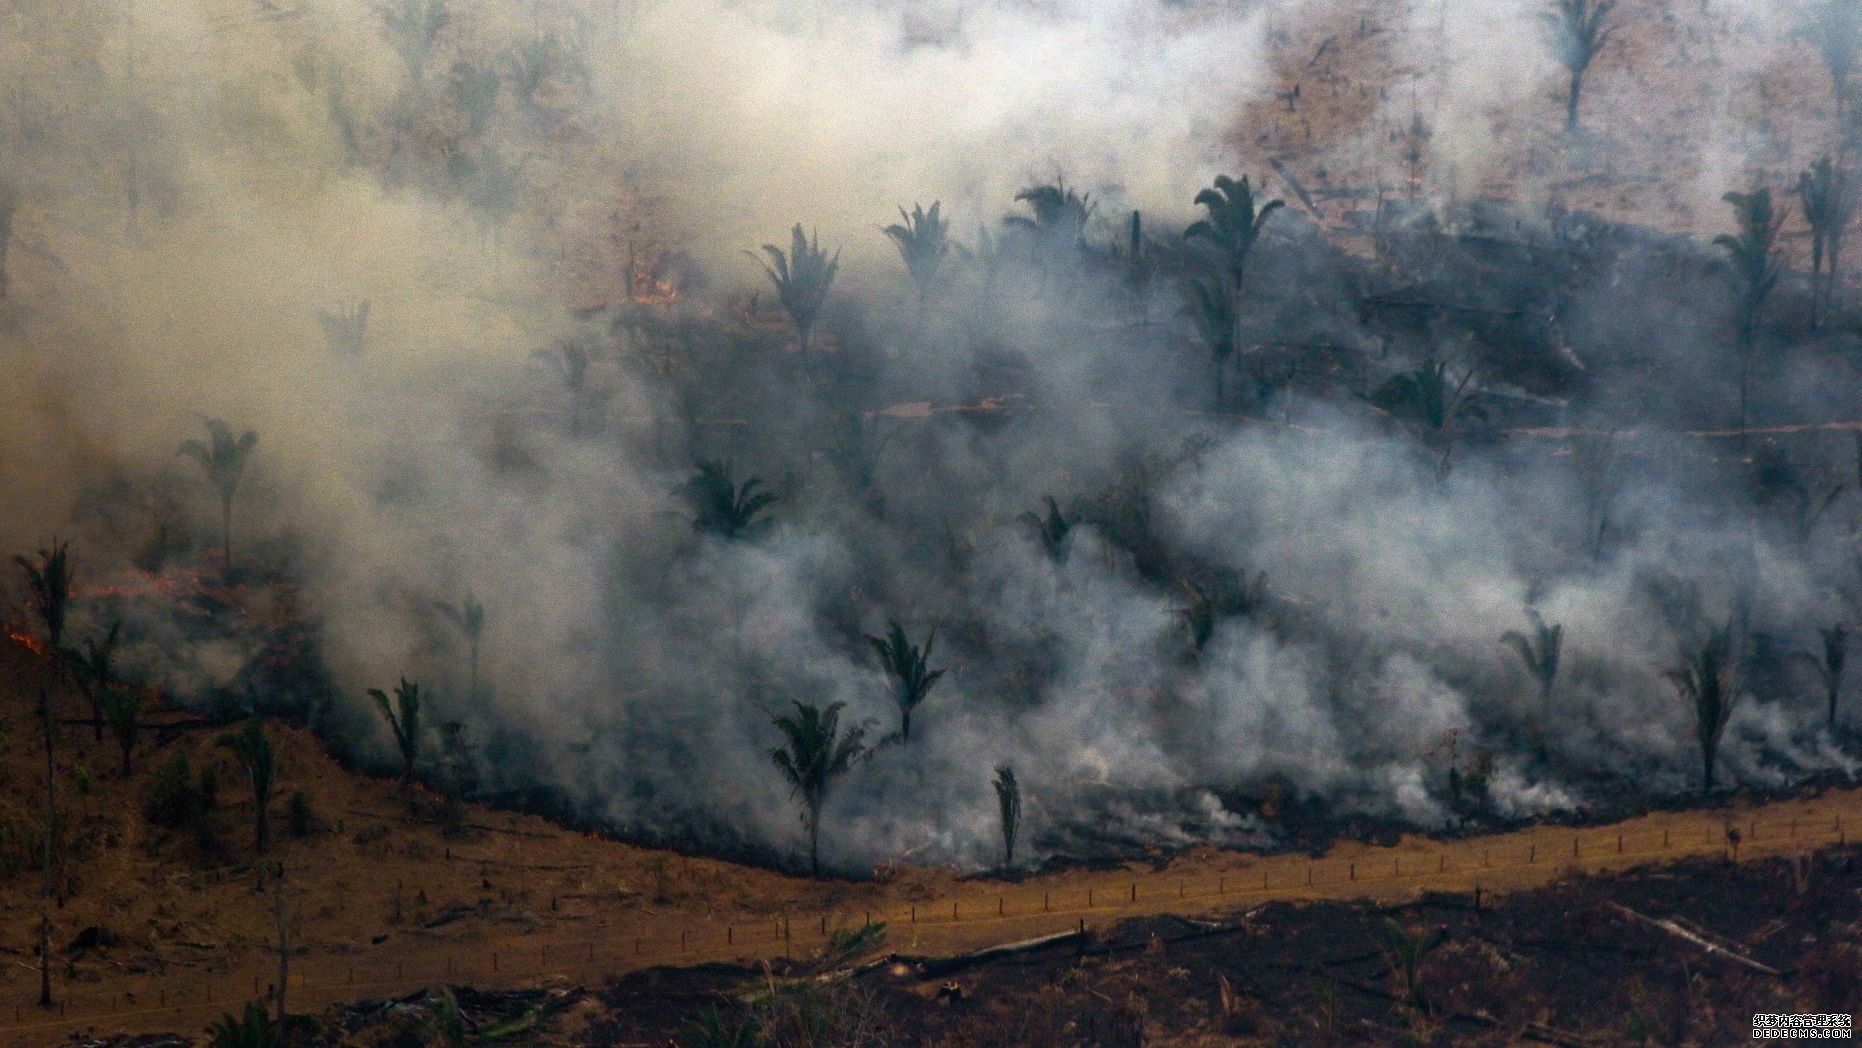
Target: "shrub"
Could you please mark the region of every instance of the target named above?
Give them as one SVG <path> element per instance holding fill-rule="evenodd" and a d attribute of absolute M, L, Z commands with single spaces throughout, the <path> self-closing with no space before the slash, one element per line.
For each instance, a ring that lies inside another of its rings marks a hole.
<path fill-rule="evenodd" d="M 312 808 L 308 797 L 302 790 L 296 790 L 290 795 L 287 814 L 287 829 L 290 836 L 295 839 L 304 839 L 316 832 L 319 827 L 319 822 Z"/>

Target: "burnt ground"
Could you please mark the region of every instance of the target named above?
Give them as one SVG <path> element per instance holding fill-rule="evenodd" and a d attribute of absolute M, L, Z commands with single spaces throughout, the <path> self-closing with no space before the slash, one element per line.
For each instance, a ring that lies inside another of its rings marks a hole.
<path fill-rule="evenodd" d="M 303 1044 L 431 1045 L 504 1041 L 584 1045 L 1056 1046 L 1409 1044 L 1414 1045 L 1714 1045 L 1749 1039 L 1754 1012 L 1854 1012 L 1862 999 L 1862 848 L 1737 864 L 1710 859 L 1577 879 L 1476 904 L 1468 895 L 1427 895 L 1405 904 L 1273 903 L 1223 925 L 1163 916 L 1126 921 L 1029 951 L 970 964 L 893 955 L 823 976 L 821 963 L 646 969 L 601 987 L 558 987 L 499 994 L 456 987 L 330 1009 Z M 1774 973 L 1761 972 L 1644 923 L 1621 907 L 1692 932 Z M 955 1004 L 936 999 L 947 984 L 962 991 Z"/>

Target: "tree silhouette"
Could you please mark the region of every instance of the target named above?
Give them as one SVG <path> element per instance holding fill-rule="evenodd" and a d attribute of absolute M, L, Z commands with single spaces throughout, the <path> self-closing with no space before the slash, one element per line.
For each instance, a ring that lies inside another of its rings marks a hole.
<path fill-rule="evenodd" d="M 1069 538 L 1075 521 L 1061 512 L 1055 499 L 1050 495 L 1042 495 L 1047 512 L 1043 515 L 1028 510 L 1020 514 L 1017 520 L 1031 530 L 1048 558 L 1056 563 L 1065 562 L 1069 548 Z"/>
<path fill-rule="evenodd" d="M 62 642 L 74 570 L 68 554 L 68 544 L 53 539 L 51 550 L 40 549 L 36 563 L 21 555 L 15 555 L 13 559 L 24 575 L 28 586 L 29 602 L 45 630 L 49 652 L 56 657 L 62 650 Z"/>
<path fill-rule="evenodd" d="M 1827 726 L 1835 727 L 1839 696 L 1846 664 L 1847 630 L 1840 622 L 1828 628 L 1819 628 L 1822 645 L 1821 657 L 1807 653 L 1800 653 L 1800 657 L 1809 663 L 1820 679 L 1824 687 L 1827 701 Z"/>
<path fill-rule="evenodd" d="M 132 772 L 132 753 L 138 739 L 140 730 L 141 700 L 139 694 L 134 688 L 114 683 L 103 686 L 100 700 L 102 719 L 106 721 L 120 750 L 122 775 L 126 780 Z"/>
<path fill-rule="evenodd" d="M 255 838 L 257 851 L 264 854 L 271 842 L 269 805 L 275 785 L 275 752 L 259 717 L 255 716 L 248 719 L 240 731 L 221 735 L 217 743 L 233 753 L 253 791 L 255 802 Z"/>
<path fill-rule="evenodd" d="M 241 1015 L 225 1014 L 207 1027 L 208 1048 L 285 1048 L 285 1037 L 281 1026 L 268 1017 L 265 1006 L 256 1000 L 248 1000 Z"/>
<path fill-rule="evenodd" d="M 1847 100 L 1847 85 L 1853 71 L 1858 50 L 1862 45 L 1862 9 L 1852 0 L 1821 0 L 1810 8 L 1810 17 L 1797 31 L 1795 35 L 1809 42 L 1818 50 L 1831 80 L 1836 114 L 1840 125 Z"/>
<path fill-rule="evenodd" d="M 1528 608 L 1526 613 L 1532 626 L 1531 634 L 1509 630 L 1500 637 L 1501 642 L 1514 650 L 1526 670 L 1538 685 L 1540 749 L 1543 753 L 1551 719 L 1551 701 L 1560 662 L 1563 634 L 1563 624 L 1547 624 L 1537 610 Z"/>
<path fill-rule="evenodd" d="M 1591 64 L 1606 46 L 1615 29 L 1607 20 L 1616 6 L 1616 0 L 1552 0 L 1551 9 L 1540 14 L 1553 55 L 1567 70 L 1570 78 L 1566 109 L 1566 127 L 1568 131 L 1577 129 L 1580 97 L 1584 78 Z"/>
<path fill-rule="evenodd" d="M 1029 205 L 1033 217 L 1015 215 L 1003 218 L 1005 226 L 1031 233 L 1037 252 L 1044 258 L 1057 257 L 1084 246 L 1086 226 L 1097 205 L 1088 194 L 1083 195 L 1066 186 L 1064 178 L 1057 178 L 1054 183 L 1025 187 L 1015 194 L 1014 201 Z"/>
<path fill-rule="evenodd" d="M 1731 626 L 1713 628 L 1699 649 L 1691 655 L 1684 651 L 1681 665 L 1663 674 L 1694 713 L 1697 740 L 1702 761 L 1704 786 L 1707 791 L 1713 790 L 1718 747 L 1738 697 L 1732 646 Z"/>
<path fill-rule="evenodd" d="M 759 515 L 780 499 L 775 493 L 757 491 L 763 482 L 753 476 L 739 485 L 735 484 L 731 465 L 728 461 L 706 460 L 698 464 L 696 474 L 686 485 L 685 496 L 693 511 L 694 530 L 728 539 L 754 536 L 768 525 L 768 518 L 759 519 Z"/>
<path fill-rule="evenodd" d="M 793 227 L 791 249 L 787 255 L 775 245 L 765 244 L 761 248 L 771 261 L 766 264 L 758 260 L 777 292 L 778 299 L 796 327 L 799 351 L 804 368 L 809 366 L 808 351 L 812 330 L 837 272 L 839 250 L 831 257 L 819 248 L 818 234 L 811 243 L 799 223 Z"/>
<path fill-rule="evenodd" d="M 1175 611 L 1183 623 L 1190 654 L 1199 657 L 1213 636 L 1216 625 L 1223 617 L 1250 616 L 1264 607 L 1267 599 L 1267 577 L 1265 572 L 1257 572 L 1251 580 L 1246 573 L 1223 570 L 1202 584 L 1186 579 L 1179 582 L 1186 603 Z"/>
<path fill-rule="evenodd" d="M 369 689 L 368 694 L 374 699 L 379 710 L 391 728 L 402 762 L 401 785 L 405 787 L 412 783 L 420 745 L 420 721 L 421 703 L 418 684 L 401 678 L 394 691 L 395 703 L 391 705 L 387 694 L 379 689 Z"/>
<path fill-rule="evenodd" d="M 434 608 L 460 631 L 467 641 L 469 657 L 469 698 L 475 702 L 479 695 L 479 669 L 480 637 L 484 622 L 484 606 L 475 600 L 469 588 L 459 606 L 444 602 L 434 602 Z"/>
<path fill-rule="evenodd" d="M 451 21 L 447 0 L 386 0 L 377 7 L 388 33 L 390 44 L 405 64 L 411 81 L 417 86 L 423 79 L 426 60 L 438 37 Z"/>
<path fill-rule="evenodd" d="M 606 397 L 589 382 L 590 368 L 595 358 L 588 348 L 572 340 L 566 340 L 551 348 L 535 350 L 532 356 L 546 363 L 569 397 L 568 433 L 572 437 L 584 436 L 588 431 L 587 416 Z"/>
<path fill-rule="evenodd" d="M 1775 249 L 1784 216 L 1775 213 L 1769 188 L 1759 188 L 1750 193 L 1728 192 L 1722 199 L 1734 208 L 1739 230 L 1737 235 L 1721 234 L 1713 242 L 1728 251 L 1733 270 L 1742 292 L 1739 302 L 1737 335 L 1740 354 L 1739 399 L 1739 424 L 1743 449 L 1748 424 L 1751 377 L 1758 319 L 1765 300 L 1778 281 L 1782 266 Z"/>
<path fill-rule="evenodd" d="M 15 181 L 0 174 L 0 299 L 7 297 L 9 286 L 7 267 L 14 219 L 20 200 L 20 192 Z"/>
<path fill-rule="evenodd" d="M 104 728 L 103 695 L 114 683 L 112 663 L 122 624 L 119 620 L 113 622 L 101 641 L 86 639 L 82 652 L 75 648 L 63 650 L 62 655 L 93 715 L 94 740 L 101 742 Z"/>
<path fill-rule="evenodd" d="M 1206 217 L 1190 225 L 1184 233 L 1185 240 L 1202 240 L 1219 250 L 1224 257 L 1237 299 L 1243 293 L 1247 262 L 1269 218 L 1284 206 L 1284 202 L 1277 199 L 1257 205 L 1255 194 L 1245 174 L 1238 182 L 1224 175 L 1217 175 L 1212 187 L 1201 190 L 1194 199 L 1194 204 L 1205 209 Z"/>
<path fill-rule="evenodd" d="M 909 742 L 912 712 L 925 700 L 937 682 L 945 673 L 945 669 L 930 670 L 928 664 L 935 641 L 935 629 L 931 630 L 922 649 L 910 643 L 902 626 L 895 620 L 889 620 L 885 637 L 865 635 L 866 639 L 876 652 L 882 667 L 893 683 L 893 697 L 901 712 L 900 741 Z"/>
<path fill-rule="evenodd" d="M 940 216 L 940 202 L 935 201 L 926 212 L 916 202 L 910 213 L 899 207 L 902 222 L 883 227 L 882 231 L 896 246 L 914 284 L 920 309 L 924 308 L 938 281 L 940 267 L 951 246 L 948 236 L 948 221 Z"/>
<path fill-rule="evenodd" d="M 847 773 L 864 753 L 865 727 L 854 727 L 841 734 L 839 727 L 839 714 L 846 704 L 835 702 L 823 709 L 813 704 L 794 701 L 794 715 L 771 716 L 772 722 L 783 734 L 785 745 L 769 750 L 770 758 L 791 787 L 791 797 L 801 797 L 809 838 L 811 876 L 819 876 L 818 845 L 821 806 L 834 782 Z"/>
<path fill-rule="evenodd" d="M 210 437 L 208 442 L 190 439 L 180 445 L 177 454 L 195 459 L 200 465 L 221 499 L 224 569 L 230 577 L 232 565 L 230 540 L 233 502 L 247 461 L 258 442 L 258 435 L 249 429 L 235 439 L 229 426 L 221 419 L 208 419 L 204 422 Z"/>
<path fill-rule="evenodd" d="M 1452 375 L 1448 362 L 1431 359 L 1410 371 L 1391 377 L 1370 395 L 1370 401 L 1417 432 L 1425 446 L 1438 454 L 1437 476 L 1444 479 L 1448 472 L 1458 425 L 1464 419 L 1477 421 L 1486 418 L 1485 408 L 1478 402 L 1481 392 L 1475 385 L 1480 369 L 1478 365 L 1468 367 L 1458 379 Z"/>
<path fill-rule="evenodd" d="M 1021 817 L 1022 804 L 1020 787 L 1011 766 L 1005 764 L 997 767 L 993 785 L 998 801 L 1001 831 L 1004 845 L 1004 869 L 1013 867 L 1014 848 Z"/>
<path fill-rule="evenodd" d="M 319 323 L 324 333 L 328 350 L 334 356 L 353 359 L 362 356 L 366 348 L 370 302 L 365 298 L 352 308 L 340 308 L 334 311 L 319 309 L 317 312 Z"/>
<path fill-rule="evenodd" d="M 1830 157 L 1824 156 L 1799 176 L 1797 191 L 1806 220 L 1812 231 L 1812 327 L 1818 327 L 1832 306 L 1838 282 L 1841 243 L 1846 227 L 1853 216 L 1857 202 L 1848 172 L 1838 167 Z"/>
<path fill-rule="evenodd" d="M 1240 318 L 1239 301 L 1233 286 L 1217 277 L 1186 277 L 1179 282 L 1179 292 L 1197 333 L 1210 352 L 1214 367 L 1215 410 L 1220 411 L 1224 405 L 1225 372 L 1236 351 Z"/>

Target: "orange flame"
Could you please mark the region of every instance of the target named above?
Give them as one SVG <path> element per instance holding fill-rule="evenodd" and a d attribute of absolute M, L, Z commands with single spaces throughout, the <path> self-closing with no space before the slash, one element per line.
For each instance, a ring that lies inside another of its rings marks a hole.
<path fill-rule="evenodd" d="M 2 627 L 6 636 L 16 643 L 40 657 L 49 657 L 50 649 L 45 643 L 9 623 Z"/>

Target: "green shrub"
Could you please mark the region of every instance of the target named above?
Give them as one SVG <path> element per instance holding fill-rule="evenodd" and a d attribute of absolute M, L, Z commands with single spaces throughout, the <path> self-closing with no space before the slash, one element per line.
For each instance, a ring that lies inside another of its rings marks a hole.
<path fill-rule="evenodd" d="M 318 827 L 318 820 L 312 809 L 307 795 L 302 790 L 296 790 L 290 795 L 287 814 L 287 827 L 289 835 L 295 839 L 304 839 L 314 833 Z"/>
<path fill-rule="evenodd" d="M 145 813 L 151 823 L 175 830 L 199 830 L 217 803 L 217 776 L 210 766 L 202 769 L 197 783 L 186 754 L 177 754 L 172 760 L 162 765 L 152 778 L 146 798 Z"/>

